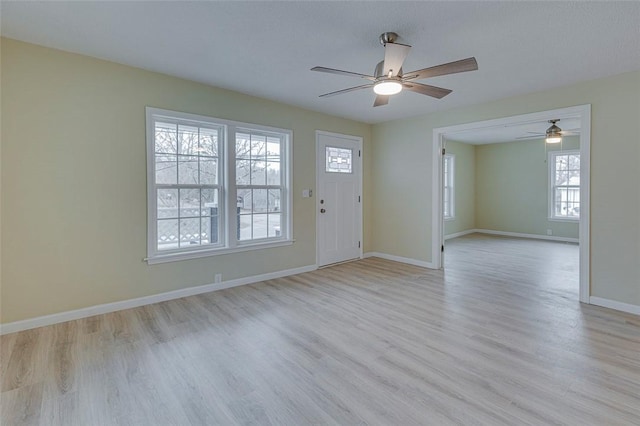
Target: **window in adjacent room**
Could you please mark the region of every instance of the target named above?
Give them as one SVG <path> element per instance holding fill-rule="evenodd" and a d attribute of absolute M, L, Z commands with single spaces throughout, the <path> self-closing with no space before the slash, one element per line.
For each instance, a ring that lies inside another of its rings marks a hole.
<path fill-rule="evenodd" d="M 549 218 L 557 220 L 579 220 L 580 214 L 580 155 L 578 150 L 573 151 L 554 151 L 549 153 Z"/>
<path fill-rule="evenodd" d="M 290 242 L 290 193 L 289 188 L 291 131 L 151 108 L 147 108 L 148 196 L 148 259 L 150 263 L 184 259 L 253 248 L 269 246 Z"/>
<path fill-rule="evenodd" d="M 443 173 L 444 191 L 443 195 L 444 217 L 445 220 L 450 220 L 455 218 L 455 203 L 454 180 L 455 156 L 451 154 L 445 154 L 443 158 Z"/>

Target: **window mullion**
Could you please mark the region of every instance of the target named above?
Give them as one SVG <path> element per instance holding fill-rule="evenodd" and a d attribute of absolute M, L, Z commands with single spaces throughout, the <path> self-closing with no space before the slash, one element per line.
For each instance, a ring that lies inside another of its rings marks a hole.
<path fill-rule="evenodd" d="M 237 204 L 236 169 L 236 126 L 229 125 L 227 127 L 225 148 L 227 149 L 226 162 L 227 166 L 226 200 L 227 224 L 227 239 L 229 247 L 236 247 L 238 242 L 238 236 L 237 231 L 238 227 Z"/>

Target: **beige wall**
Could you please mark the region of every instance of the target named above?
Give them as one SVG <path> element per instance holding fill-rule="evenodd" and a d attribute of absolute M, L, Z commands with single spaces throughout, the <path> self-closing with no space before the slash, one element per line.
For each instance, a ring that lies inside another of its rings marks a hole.
<path fill-rule="evenodd" d="M 182 288 L 212 283 L 215 274 L 222 273 L 225 280 L 315 264 L 315 198 L 301 198 L 301 190 L 315 187 L 315 129 L 364 136 L 364 250 L 370 252 L 370 175 L 370 125 L 321 114 L 245 95 L 121 65 L 2 38 L 1 53 L 1 126 L 2 148 L 1 177 L 2 229 L 1 252 L 1 322 L 5 323 L 100 304 L 150 295 Z M 289 129 L 293 129 L 293 219 L 295 244 L 291 246 L 148 266 L 142 259 L 146 256 L 146 197 L 145 106 L 149 106 Z"/>
<path fill-rule="evenodd" d="M 640 175 L 640 71 L 620 75 L 477 105 L 454 109 L 408 119 L 373 125 L 373 168 L 377 172 L 371 175 L 375 197 L 373 201 L 373 251 L 431 262 L 431 214 L 432 132 L 434 128 L 498 118 L 584 104 L 592 104 L 591 172 L 591 295 L 640 306 Z"/>
<path fill-rule="evenodd" d="M 474 145 L 446 140 L 446 153 L 455 155 L 454 178 L 455 218 L 444 222 L 444 228 L 445 235 L 449 235 L 459 232 L 476 228 L 476 186 L 475 182 L 476 178 L 476 150 Z"/>
<path fill-rule="evenodd" d="M 476 224 L 475 228 L 500 231 L 541 235 L 547 235 L 547 229 L 551 230 L 553 236 L 572 238 L 578 238 L 578 222 L 556 221 L 548 220 L 548 173 L 547 152 L 561 149 L 559 145 L 546 145 L 543 139 L 481 145 L 476 146 Z M 563 137 L 562 150 L 579 149 L 579 137 Z"/>

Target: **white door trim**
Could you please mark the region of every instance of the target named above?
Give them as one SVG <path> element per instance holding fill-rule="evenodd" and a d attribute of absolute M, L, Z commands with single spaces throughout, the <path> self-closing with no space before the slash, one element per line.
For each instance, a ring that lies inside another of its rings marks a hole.
<path fill-rule="evenodd" d="M 465 131 L 497 127 L 547 119 L 551 115 L 555 118 L 579 117 L 581 121 L 580 142 L 581 168 L 580 174 L 581 188 L 581 206 L 579 226 L 579 300 L 583 303 L 589 303 L 590 291 L 590 179 L 591 104 L 575 106 L 514 116 L 437 128 L 433 128 L 432 151 L 432 262 L 434 269 L 440 269 L 442 265 L 442 259 L 441 248 L 444 241 L 443 231 L 444 225 L 442 210 L 442 151 L 444 136 Z"/>
<path fill-rule="evenodd" d="M 315 147 L 316 159 L 315 157 L 316 172 L 315 193 L 314 197 L 316 200 L 314 203 L 316 223 L 316 265 L 319 265 L 320 241 L 319 237 L 320 229 L 320 223 L 318 215 L 320 207 L 318 199 L 319 189 L 320 170 L 318 168 L 318 163 L 319 137 L 322 135 L 354 140 L 357 144 L 360 155 L 359 158 L 360 165 L 357 178 L 358 178 L 359 190 L 361 198 L 358 208 L 360 227 L 358 230 L 359 235 L 360 247 L 359 257 L 362 259 L 364 246 L 363 235 L 363 228 L 364 224 L 363 217 L 363 207 L 364 202 L 363 187 L 363 161 L 364 156 L 363 145 L 363 138 L 359 136 L 343 134 L 319 130 L 316 130 L 316 140 Z"/>

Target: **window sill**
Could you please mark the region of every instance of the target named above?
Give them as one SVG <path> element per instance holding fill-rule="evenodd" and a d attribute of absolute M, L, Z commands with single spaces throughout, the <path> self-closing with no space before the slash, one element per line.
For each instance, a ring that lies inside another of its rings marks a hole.
<path fill-rule="evenodd" d="M 160 254 L 144 259 L 149 265 L 201 258 L 249 251 L 272 248 L 292 245 L 296 240 L 280 240 L 282 241 L 269 242 L 247 245 L 239 246 L 231 248 L 217 248 L 178 253 Z"/>
<path fill-rule="evenodd" d="M 553 222 L 564 222 L 579 223 L 580 219 L 578 218 L 562 218 L 554 217 L 550 217 L 549 216 L 548 221 Z"/>

